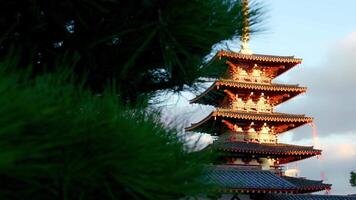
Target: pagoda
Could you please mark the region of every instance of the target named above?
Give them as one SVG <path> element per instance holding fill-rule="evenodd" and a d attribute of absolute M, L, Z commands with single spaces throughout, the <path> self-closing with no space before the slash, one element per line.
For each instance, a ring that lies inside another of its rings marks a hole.
<path fill-rule="evenodd" d="M 275 78 L 302 62 L 302 59 L 291 56 L 278 56 L 253 54 L 248 46 L 249 36 L 248 7 L 248 0 L 243 0 L 244 27 L 242 31 L 240 52 L 219 51 L 214 59 L 224 61 L 227 68 L 226 72 L 205 91 L 189 102 L 214 106 L 215 110 L 199 122 L 191 125 L 185 131 L 208 133 L 219 138 L 203 150 L 211 150 L 219 153 L 219 158 L 213 165 L 208 167 L 207 180 L 217 185 L 216 193 L 223 195 L 230 195 L 231 199 L 332 199 L 339 196 L 319 195 L 310 195 L 310 193 L 331 189 L 331 185 L 318 180 L 311 180 L 294 176 L 287 176 L 282 168 L 285 164 L 320 155 L 322 151 L 311 146 L 302 146 L 290 144 L 279 143 L 278 136 L 286 132 L 312 122 L 313 118 L 300 114 L 291 114 L 275 112 L 275 107 L 298 95 L 305 93 L 308 88 L 295 85 L 273 83 Z M 340 199 L 350 199 L 345 196 Z"/>

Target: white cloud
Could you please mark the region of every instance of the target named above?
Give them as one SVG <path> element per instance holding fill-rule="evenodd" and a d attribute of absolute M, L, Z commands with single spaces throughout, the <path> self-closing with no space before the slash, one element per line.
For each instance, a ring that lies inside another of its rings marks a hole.
<path fill-rule="evenodd" d="M 308 93 L 301 97 L 298 97 L 287 103 L 280 106 L 279 110 L 286 112 L 298 113 L 303 112 L 315 118 L 315 122 L 318 127 L 320 136 L 323 137 L 338 132 L 356 132 L 356 32 L 355 32 L 331 46 L 329 52 L 325 57 L 324 61 L 318 66 L 312 66 L 302 65 L 301 68 L 297 67 L 289 72 L 288 80 L 305 85 L 309 88 Z M 304 133 L 299 133 L 294 135 L 297 140 L 309 136 Z"/>
<path fill-rule="evenodd" d="M 350 144 L 349 139 L 345 137 L 344 141 L 339 144 L 337 143 L 333 144 L 326 142 L 323 143 L 323 154 L 321 158 L 312 158 L 308 159 L 298 162 L 298 165 L 301 171 L 301 175 L 310 179 L 319 180 L 325 178 L 325 183 L 331 183 L 332 187 L 331 194 L 350 194 L 355 193 L 355 188 L 352 188 L 349 182 L 350 176 L 350 172 L 356 169 L 356 145 Z"/>

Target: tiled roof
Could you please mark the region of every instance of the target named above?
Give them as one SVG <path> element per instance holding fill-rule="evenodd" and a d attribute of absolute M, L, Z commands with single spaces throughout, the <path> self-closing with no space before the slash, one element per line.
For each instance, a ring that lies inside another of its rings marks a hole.
<path fill-rule="evenodd" d="M 222 86 L 227 87 L 231 87 L 239 89 L 245 89 L 249 91 L 249 92 L 253 91 L 272 92 L 277 92 L 282 93 L 284 92 L 290 94 L 290 97 L 285 99 L 286 100 L 291 98 L 301 93 L 306 92 L 307 88 L 305 87 L 299 87 L 298 85 L 276 84 L 264 84 L 246 83 L 238 82 L 231 80 L 221 79 L 215 82 L 214 82 L 212 86 L 207 89 L 207 90 L 190 101 L 190 103 L 198 103 L 214 105 L 218 104 L 221 101 L 217 100 L 220 98 L 221 99 L 227 95 L 221 90 L 220 92 L 217 88 Z"/>
<path fill-rule="evenodd" d="M 314 149 L 313 146 L 303 146 L 293 145 L 278 143 L 261 143 L 251 142 L 231 141 L 217 141 L 210 146 L 214 149 L 223 151 L 234 152 L 249 153 L 271 155 L 319 155 L 321 154 L 321 150 Z"/>
<path fill-rule="evenodd" d="M 212 113 L 212 116 L 219 116 L 233 118 L 245 119 L 249 120 L 262 121 L 266 121 L 287 122 L 303 122 L 307 123 L 312 122 L 313 119 L 310 117 L 305 117 L 305 115 L 294 114 L 278 113 L 267 113 L 247 112 L 239 112 L 231 110 L 223 109 L 218 109 Z"/>
<path fill-rule="evenodd" d="M 268 91 L 277 91 L 296 92 L 304 92 L 308 89 L 305 87 L 299 87 L 298 85 L 280 84 L 261 84 L 251 83 L 237 82 L 233 80 L 224 79 L 220 79 L 214 83 L 218 86 L 222 86 L 221 85 L 239 88 L 243 89 Z"/>
<path fill-rule="evenodd" d="M 303 194 L 268 194 L 261 200 L 356 200 L 356 196 L 350 196 L 332 195 L 321 195 Z"/>
<path fill-rule="evenodd" d="M 232 63 L 239 65 L 237 64 L 242 63 L 249 63 L 251 66 L 256 64 L 268 70 L 272 70 L 276 73 L 273 78 L 280 75 L 285 72 L 302 62 L 302 59 L 298 58 L 296 58 L 293 56 L 276 56 L 272 55 L 254 54 L 250 55 L 232 52 L 226 51 L 220 51 L 216 54 L 215 59 L 220 61 L 223 57 Z"/>
<path fill-rule="evenodd" d="M 254 61 L 266 62 L 283 63 L 287 63 L 298 64 L 302 62 L 302 59 L 298 58 L 294 58 L 294 56 L 275 56 L 271 55 L 253 54 L 251 55 L 238 53 L 225 51 L 220 51 L 217 53 L 217 57 L 219 58 L 223 57 L 232 58 L 239 60 Z"/>
<path fill-rule="evenodd" d="M 300 189 L 298 190 L 305 192 L 309 192 L 323 190 L 326 188 L 330 189 L 331 185 L 332 184 L 323 184 L 322 181 L 313 180 L 309 180 L 304 178 L 299 178 L 293 177 L 283 176 L 284 179 L 295 185 Z"/>
<path fill-rule="evenodd" d="M 218 110 L 214 111 L 205 118 L 200 121 L 201 122 L 194 123 L 189 127 L 185 128 L 186 131 L 195 131 L 199 132 L 219 134 L 218 132 L 219 128 L 223 127 L 221 123 L 221 119 L 228 118 L 240 122 L 244 121 L 248 122 L 251 121 L 270 122 L 276 124 L 294 124 L 289 128 L 281 132 L 283 132 L 297 127 L 313 121 L 313 118 L 309 117 L 305 117 L 304 115 L 300 115 L 280 113 L 268 113 L 246 112 L 241 112 L 229 110 L 221 109 L 221 111 Z M 279 131 L 275 133 L 280 133 Z"/>
<path fill-rule="evenodd" d="M 285 190 L 291 192 L 296 189 L 296 186 L 282 178 L 269 171 L 255 170 L 244 169 L 227 166 L 217 166 L 211 168 L 207 174 L 207 178 L 210 183 L 216 184 L 219 189 L 226 190 L 234 190 L 232 191 L 238 190 L 243 191 L 256 189 L 254 190 Z"/>
<path fill-rule="evenodd" d="M 326 189 L 330 187 L 330 185 L 323 184 L 319 182 L 315 182 L 316 185 L 311 185 L 309 180 L 304 179 L 300 180 L 298 184 L 295 184 L 282 177 L 279 176 L 270 171 L 253 169 L 247 169 L 226 165 L 222 165 L 218 166 L 214 166 L 209 168 L 207 172 L 206 181 L 207 181 L 217 186 L 217 190 L 222 193 L 287 193 L 294 193 L 305 192 L 307 188 L 309 193 L 310 192 L 318 191 Z M 303 181 L 306 181 L 306 186 L 302 185 Z"/>

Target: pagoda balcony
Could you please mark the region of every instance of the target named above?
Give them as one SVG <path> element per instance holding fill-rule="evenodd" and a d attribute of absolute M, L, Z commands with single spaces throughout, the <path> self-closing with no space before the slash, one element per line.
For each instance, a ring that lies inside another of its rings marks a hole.
<path fill-rule="evenodd" d="M 231 102 L 231 105 L 228 107 L 219 107 L 215 109 L 222 112 L 229 111 L 238 111 L 243 112 L 262 113 L 271 113 L 274 111 L 273 106 L 267 103 L 262 103 L 254 102 L 250 101 L 245 103 L 246 102 L 240 102 L 234 101 L 236 102 Z"/>
<path fill-rule="evenodd" d="M 245 66 L 237 65 L 227 60 L 226 64 L 229 65 L 229 76 L 232 80 L 240 82 L 256 83 L 263 84 L 271 84 L 272 79 L 267 75 L 263 69 L 256 64 L 253 67 L 246 65 Z"/>
<path fill-rule="evenodd" d="M 274 165 L 269 167 L 271 168 L 267 170 L 264 170 L 261 164 L 255 165 L 257 164 L 235 164 L 227 163 L 226 166 L 230 166 L 241 169 L 254 170 L 262 170 L 271 172 L 279 176 L 283 176 L 284 174 L 284 166 L 277 165 L 277 166 Z"/>
<path fill-rule="evenodd" d="M 248 75 L 241 75 L 235 74 L 237 75 L 232 75 L 232 80 L 240 82 L 252 83 L 265 84 L 271 84 L 271 78 L 267 77 L 259 76 L 255 76 L 247 74 Z"/>

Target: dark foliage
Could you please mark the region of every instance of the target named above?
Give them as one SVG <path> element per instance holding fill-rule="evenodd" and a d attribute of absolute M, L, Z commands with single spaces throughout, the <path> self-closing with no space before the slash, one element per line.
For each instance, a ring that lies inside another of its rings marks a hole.
<path fill-rule="evenodd" d="M 239 36 L 242 29 L 241 1 L 227 0 L 10 0 L 0 0 L 0 56 L 6 56 L 14 48 L 19 55 L 21 68 L 32 65 L 36 73 L 53 69 L 58 62 L 69 62 L 68 66 L 73 66 L 75 72 L 81 76 L 89 76 L 86 85 L 95 91 L 103 91 L 105 85 L 115 79 L 116 86 L 126 100 L 135 100 L 141 94 L 163 89 L 181 90 L 185 85 L 192 85 L 199 77 L 212 75 L 209 68 L 202 67 L 203 59 L 211 50 L 212 46 L 222 40 Z M 259 5 L 253 4 L 251 11 L 250 22 L 252 27 L 259 22 L 260 10 Z"/>
<path fill-rule="evenodd" d="M 223 70 L 212 64 L 204 66 L 204 58 L 211 50 L 212 46 L 222 40 L 238 37 L 242 29 L 241 0 L 44 0 L 0 0 L 0 105 L 0 199 L 72 199 L 179 199 L 185 196 L 192 196 L 206 192 L 209 187 L 200 182 L 207 156 L 199 153 L 189 153 L 185 151 L 176 131 L 162 126 L 157 120 L 157 116 L 136 105 L 138 97 L 158 90 L 167 89 L 179 91 L 186 85 L 192 85 L 200 77 L 215 77 Z M 253 5 L 251 12 L 250 21 L 253 27 L 259 20 L 260 12 L 259 5 Z M 58 73 L 59 66 L 70 68 L 71 77 L 66 73 Z M 114 86 L 113 92 L 107 92 L 106 85 Z M 123 100 L 117 100 L 118 93 Z M 11 73 L 15 68 L 19 72 Z M 127 103 L 134 106 L 127 108 Z"/>
<path fill-rule="evenodd" d="M 356 173 L 352 171 L 350 174 L 350 182 L 351 186 L 356 187 Z"/>
<path fill-rule="evenodd" d="M 18 200 L 22 199 L 43 200 L 76 200 L 83 199 L 87 200 L 124 199 L 177 199 L 187 196 L 192 196 L 206 192 L 207 186 L 200 182 L 203 166 L 207 161 L 208 156 L 198 153 L 187 153 L 174 130 L 167 129 L 158 123 L 154 114 L 149 114 L 140 108 L 132 109 L 124 108 L 115 95 L 105 91 L 101 96 L 94 95 L 71 83 L 71 78 L 64 73 L 39 76 L 31 81 L 27 81 L 26 74 L 18 75 L 0 73 L 0 117 L 0 200 Z"/>

